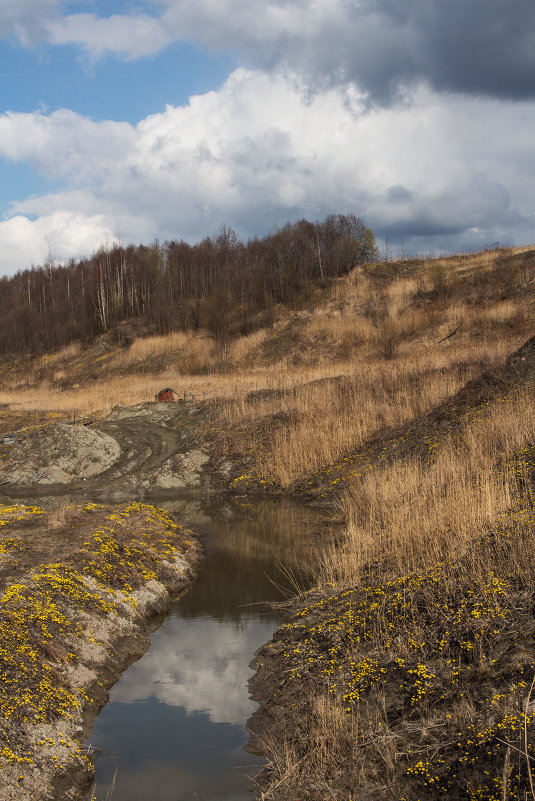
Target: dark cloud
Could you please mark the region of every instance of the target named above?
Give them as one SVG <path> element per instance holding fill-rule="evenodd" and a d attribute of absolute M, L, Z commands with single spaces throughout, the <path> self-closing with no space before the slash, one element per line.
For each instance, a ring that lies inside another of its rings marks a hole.
<path fill-rule="evenodd" d="M 422 59 L 423 77 L 427 77 L 436 88 L 511 98 L 525 98 L 535 95 L 535 3 L 529 0 L 451 0 L 447 2 L 426 2 L 433 13 L 420 13 L 426 3 L 416 2 L 413 25 L 419 32 Z"/>
<path fill-rule="evenodd" d="M 26 45 L 43 39 L 53 44 L 75 44 L 96 57 L 111 53 L 124 58 L 133 59 L 155 54 L 174 41 L 187 40 L 246 59 L 250 66 L 272 69 L 286 67 L 302 76 L 311 89 L 355 81 L 375 102 L 385 105 L 414 83 L 427 82 L 436 90 L 519 100 L 535 97 L 535 0 L 267 0 L 259 6 L 247 0 L 198 0 L 194 3 L 167 0 L 146 6 L 156 12 L 154 16 L 137 10 L 122 14 L 123 5 L 116 0 L 110 4 L 111 17 L 77 13 L 61 16 L 59 0 L 0 0 L 0 36 L 13 36 Z"/>
<path fill-rule="evenodd" d="M 413 219 L 391 223 L 386 225 L 377 225 L 374 230 L 379 237 L 394 242 L 402 242 L 408 238 L 415 239 L 423 239 L 427 242 L 437 237 L 457 237 L 466 232 L 466 227 L 459 224 L 455 224 L 441 223 L 431 217 L 426 218 L 425 215 L 417 219 L 416 215 Z"/>
<path fill-rule="evenodd" d="M 502 216 L 496 210 L 483 213 L 482 208 L 485 204 L 485 198 L 479 198 L 479 207 L 474 210 L 474 219 L 467 218 L 464 222 L 455 212 L 445 208 L 440 215 L 440 206 L 433 208 L 434 202 L 430 200 L 431 209 L 427 212 L 422 210 L 421 205 L 406 206 L 406 219 L 394 219 L 386 221 L 381 218 L 368 220 L 379 241 L 383 240 L 395 247 L 402 248 L 411 253 L 476 250 L 484 246 L 498 242 L 503 245 L 510 245 L 522 241 L 531 241 L 533 233 L 533 219 L 512 209 L 505 210 Z M 479 225 L 473 224 L 476 219 Z"/>
<path fill-rule="evenodd" d="M 392 203 L 404 203 L 409 202 L 412 198 L 412 192 L 402 185 L 396 185 L 388 187 L 386 194 L 386 198 L 387 202 Z"/>
<path fill-rule="evenodd" d="M 302 70 L 320 84 L 354 80 L 378 102 L 387 103 L 402 90 L 414 83 L 425 81 L 438 90 L 513 99 L 525 99 L 535 96 L 535 2 L 528 0 L 405 0 L 369 0 L 362 4 L 348 4 L 345 19 L 333 13 L 332 19 L 326 18 L 324 28 L 312 39 L 293 42 L 278 53 L 272 50 L 271 57 L 281 57 L 290 67 Z"/>

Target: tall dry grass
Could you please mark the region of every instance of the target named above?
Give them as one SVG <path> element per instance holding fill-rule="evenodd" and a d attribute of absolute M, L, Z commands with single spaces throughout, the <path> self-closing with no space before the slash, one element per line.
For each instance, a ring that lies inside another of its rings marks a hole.
<path fill-rule="evenodd" d="M 274 432 L 266 460 L 271 477 L 281 486 L 286 487 L 303 480 L 311 473 L 339 460 L 381 430 L 395 428 L 427 412 L 455 393 L 471 378 L 478 376 L 482 370 L 500 366 L 509 352 L 510 342 L 483 342 L 441 350 L 422 350 L 418 354 L 408 347 L 398 359 L 385 365 L 382 361 L 360 365 L 353 363 L 341 381 L 333 380 L 296 388 L 295 392 L 277 400 L 265 401 L 258 404 L 256 410 L 259 415 L 293 411 L 293 415 L 287 425 L 279 428 Z"/>
<path fill-rule="evenodd" d="M 407 596 L 408 617 L 426 620 L 427 610 L 461 607 L 467 588 L 483 599 L 491 580 L 506 588 L 501 602 L 515 610 L 519 585 L 531 597 L 535 583 L 535 541 L 528 511 L 535 506 L 521 452 L 530 452 L 526 463 L 533 465 L 535 387 L 529 386 L 476 410 L 467 410 L 460 427 L 436 443 L 430 441 L 426 458 L 416 456 L 384 466 L 379 463 L 349 481 L 341 508 L 348 525 L 342 541 L 325 551 L 319 572 L 311 628 L 334 625 L 329 598 L 342 599 L 356 587 L 377 586 L 412 574 L 418 577 L 442 564 L 440 585 L 424 589 L 415 601 Z M 385 298 L 367 299 L 368 340 L 354 366 L 354 394 L 338 407 L 334 385 L 321 401 L 319 391 L 306 408 L 272 445 L 280 481 L 290 483 L 312 464 L 321 465 L 376 431 L 421 414 L 455 392 L 470 378 L 498 365 L 533 333 L 533 294 L 529 286 L 505 299 L 486 297 L 485 281 L 473 287 L 474 272 L 494 273 L 499 255 L 485 252 L 474 259 L 447 259 L 418 275 L 418 286 L 390 287 Z M 463 686 L 465 699 L 449 708 L 445 721 L 430 704 L 427 717 L 417 718 L 413 709 L 401 713 L 401 720 L 390 712 L 391 696 L 377 692 L 369 702 L 364 697 L 349 715 L 341 697 L 328 693 L 319 678 L 289 689 L 290 718 L 280 738 L 265 743 L 269 759 L 269 782 L 259 797 L 266 800 L 294 797 L 420 797 L 397 785 L 400 764 L 406 766 L 407 742 L 417 744 L 408 760 L 426 760 L 441 751 L 453 731 L 454 745 L 465 731 L 469 750 L 474 729 L 484 731 L 494 708 L 477 713 L 468 687 Z M 332 681 L 349 674 L 365 653 L 386 666 L 394 653 L 420 663 L 425 657 L 415 658 L 407 631 L 406 638 L 376 635 L 368 653 L 361 642 L 354 652 L 340 653 L 339 664 L 332 664 Z M 518 711 L 507 694 L 511 689 L 498 671 L 495 678 L 504 699 L 503 715 Z M 379 631 L 390 632 L 379 601 L 370 619 Z M 500 778 L 499 796 L 504 799 L 512 797 L 507 762 Z M 309 633 L 305 628 L 302 638 L 289 646 L 306 659 Z M 510 536 L 486 537 L 492 530 L 510 532 Z M 307 712 L 291 717 L 291 707 L 299 705 Z M 423 731 L 431 745 L 418 751 Z M 432 670 L 437 672 L 441 656 L 438 648 Z M 333 789 L 333 778 L 340 777 L 339 793 Z M 428 782 L 422 794 L 435 797 Z M 482 663 L 493 665 L 483 648 Z M 345 604 L 340 600 L 343 630 Z M 458 797 L 464 797 L 462 775 Z M 503 672 L 511 667 L 508 655 Z M 492 684 L 492 666 L 486 680 Z M 318 610 L 325 601 L 325 614 Z"/>
<path fill-rule="evenodd" d="M 307 335 L 315 340 L 321 353 L 322 341 L 337 341 L 341 346 L 340 374 L 347 379 L 342 391 L 336 382 L 311 388 L 299 387 L 293 396 L 257 405 L 258 414 L 295 411 L 288 425 L 277 429 L 266 461 L 275 481 L 285 487 L 302 480 L 311 472 L 333 463 L 383 429 L 395 427 L 423 414 L 457 392 L 468 380 L 500 365 L 532 332 L 534 313 L 533 278 L 535 274 L 535 260 L 502 265 L 503 258 L 524 253 L 524 248 L 509 252 L 487 251 L 469 257 L 461 256 L 418 263 L 411 275 L 397 274 L 385 280 L 382 266 L 359 269 L 335 286 L 332 304 L 310 317 L 305 328 Z M 512 287 L 515 291 L 504 301 L 502 293 Z"/>
<path fill-rule="evenodd" d="M 245 399 L 250 392 L 260 390 L 290 390 L 294 387 L 322 378 L 337 375 L 340 369 L 336 364 L 322 368 L 288 369 L 284 367 L 274 370 L 268 366 L 254 369 L 243 369 L 221 373 L 185 374 L 174 366 L 159 372 L 137 374 L 115 375 L 64 390 L 56 389 L 46 382 L 22 392 L 19 387 L 0 389 L 0 404 L 6 404 L 17 410 L 55 410 L 85 414 L 98 410 L 106 412 L 119 403 L 127 405 L 153 401 L 157 391 L 167 385 L 177 390 L 179 397 L 183 395 L 200 400 L 219 400 L 231 402 L 233 407 L 227 407 L 228 418 L 237 421 L 251 416 L 252 408 Z"/>
<path fill-rule="evenodd" d="M 492 251 L 433 260 L 367 265 L 338 280 L 306 311 L 279 310 L 274 325 L 222 345 L 203 333 L 182 332 L 136 339 L 129 347 L 94 356 L 99 378 L 84 382 L 83 369 L 68 390 L 56 390 L 50 382 L 60 374 L 65 378 L 81 359 L 85 370 L 91 357 L 74 345 L 68 350 L 39 359 L 39 368 L 48 362 L 53 372 L 49 379 L 23 393 L 4 381 L 0 402 L 21 410 L 51 409 L 80 414 L 109 411 L 116 403 L 134 404 L 153 400 L 155 393 L 165 385 L 200 400 L 224 400 L 223 424 L 238 428 L 266 417 L 281 416 L 267 451 L 259 454 L 262 467 L 279 486 L 287 487 L 339 459 L 377 433 L 423 414 L 456 392 L 467 380 L 499 364 L 529 336 L 534 310 L 534 286 L 529 252 L 515 251 Z M 249 394 L 263 389 L 272 395 L 250 403 Z M 279 336 L 287 329 L 290 333 L 277 344 Z"/>
<path fill-rule="evenodd" d="M 193 334 L 189 332 L 173 332 L 166 335 L 152 336 L 135 339 L 127 348 L 121 350 L 113 356 L 108 365 L 109 370 L 120 368 L 136 371 L 137 366 L 148 360 L 163 358 L 178 371 L 179 365 L 182 372 L 191 372 L 202 373 L 209 370 L 216 358 L 218 350 L 217 345 L 211 337 L 205 334 Z"/>
<path fill-rule="evenodd" d="M 324 581 L 354 585 L 360 582 L 364 569 L 374 562 L 380 562 L 383 570 L 402 575 L 427 568 L 445 560 L 458 558 L 470 552 L 476 540 L 490 527 L 496 525 L 514 506 L 519 494 L 519 475 L 504 462 L 504 456 L 509 456 L 535 443 L 534 387 L 529 386 L 479 410 L 475 418 L 468 422 L 460 434 L 450 435 L 430 448 L 428 459 L 414 458 L 366 472 L 350 481 L 343 502 L 343 510 L 348 523 L 344 545 L 329 552 L 324 562 Z"/>
<path fill-rule="evenodd" d="M 535 585 L 534 491 L 535 449 L 534 384 L 470 412 L 458 434 L 446 436 L 429 450 L 426 460 L 414 458 L 374 469 L 352 480 L 343 501 L 343 512 L 348 522 L 345 540 L 324 552 L 314 595 L 302 601 L 314 612 L 295 621 L 296 640 L 286 644 L 286 653 L 300 654 L 303 667 L 289 679 L 280 712 L 281 735 L 265 740 L 269 762 L 261 797 L 265 801 L 292 797 L 355 798 L 361 793 L 370 798 L 475 797 L 469 790 L 484 785 L 497 767 L 491 793 L 476 792 L 478 798 L 531 798 L 514 790 L 531 759 L 533 735 L 529 683 L 521 680 L 523 664 L 530 679 L 533 671 L 525 639 L 533 624 L 532 598 Z M 362 682 L 370 665 L 380 667 L 379 677 L 350 709 L 347 705 L 347 677 L 356 671 Z M 397 671 L 399 667 L 428 681 L 421 700 L 408 703 Z M 324 662 L 307 651 L 309 641 L 318 644 L 317 630 L 326 638 L 322 660 L 330 660 L 329 689 L 324 685 Z M 403 597 L 398 627 L 389 616 L 389 581 Z M 508 769 L 511 740 L 516 737 L 516 779 Z M 486 751 L 497 742 L 506 747 L 505 765 L 492 751 Z M 362 614 L 356 587 L 373 602 Z M 448 794 L 434 777 L 444 775 L 449 783 Z M 501 730 L 511 720 L 514 734 L 503 737 Z M 441 772 L 449 760 L 455 765 L 455 775 Z M 475 650 L 470 658 L 461 652 L 463 647 Z M 452 643 L 456 657 L 445 651 Z M 484 742 L 485 748 L 472 748 L 475 743 Z M 338 641 L 335 631 L 345 632 Z"/>

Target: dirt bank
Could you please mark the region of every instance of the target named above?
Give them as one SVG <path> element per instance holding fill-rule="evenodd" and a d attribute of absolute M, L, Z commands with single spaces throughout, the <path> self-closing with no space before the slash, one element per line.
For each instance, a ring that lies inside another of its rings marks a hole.
<path fill-rule="evenodd" d="M 250 747 L 264 753 L 270 761 L 258 778 L 261 800 L 342 801 L 440 801 L 500 801 L 532 797 L 535 747 L 535 614 L 533 604 L 535 581 L 535 432 L 533 424 L 535 341 L 533 337 L 509 359 L 502 370 L 471 382 L 449 402 L 410 424 L 397 439 L 374 440 L 361 454 L 370 474 L 377 472 L 377 483 L 344 464 L 335 475 L 317 476 L 317 489 L 326 497 L 325 481 L 354 483 L 348 544 L 338 543 L 347 563 L 360 545 L 362 555 L 350 570 L 340 562 L 317 588 L 295 600 L 286 623 L 256 656 L 251 691 L 262 704 L 248 725 L 254 733 Z M 419 530 L 418 514 L 430 521 Z M 461 466 L 467 481 L 455 479 Z M 448 507 L 459 511 L 456 517 L 448 516 Z M 383 488 L 382 494 L 372 495 L 375 485 Z M 472 528 L 462 526 L 470 518 Z"/>
<path fill-rule="evenodd" d="M 151 621 L 165 610 L 170 599 L 191 581 L 201 549 L 194 534 L 160 509 L 135 502 L 127 506 L 114 507 L 89 504 L 47 511 L 36 506 L 0 506 L 0 765 L 0 797 L 6 801 L 28 801 L 79 798 L 92 779 L 91 757 L 82 746 L 93 718 L 108 699 L 108 691 L 128 664 L 140 656 L 149 645 L 148 633 Z"/>
<path fill-rule="evenodd" d="M 86 420 L 79 423 L 53 422 L 4 437 L 0 465 L 0 483 L 8 495 L 23 494 L 46 487 L 48 492 L 61 491 L 67 486 L 74 491 L 90 492 L 93 497 L 109 497 L 109 492 L 139 496 L 147 492 L 154 493 L 201 488 L 206 491 L 215 491 L 226 488 L 231 478 L 240 468 L 221 455 L 217 442 L 219 407 L 215 404 L 179 401 L 175 403 L 146 403 L 130 407 L 116 407 L 105 420 Z"/>

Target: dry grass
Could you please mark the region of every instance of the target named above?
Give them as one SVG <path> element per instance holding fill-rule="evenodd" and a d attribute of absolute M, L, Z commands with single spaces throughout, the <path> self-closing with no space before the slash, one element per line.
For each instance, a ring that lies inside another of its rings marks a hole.
<path fill-rule="evenodd" d="M 427 452 L 419 444 L 414 456 L 382 465 L 378 459 L 347 481 L 342 509 L 347 522 L 346 539 L 325 553 L 316 589 L 276 642 L 277 670 L 285 679 L 277 689 L 280 737 L 265 742 L 270 763 L 262 778 L 262 799 L 307 798 L 418 798 L 427 801 L 448 797 L 465 801 L 531 798 L 529 762 L 533 757 L 534 717 L 525 696 L 532 676 L 534 654 L 528 632 L 533 630 L 532 596 L 535 588 L 534 488 L 535 460 L 535 386 L 526 385 L 497 400 L 466 412 L 447 433 L 427 439 Z M 322 387 L 301 409 L 297 395 L 295 420 L 273 444 L 273 461 L 281 484 L 289 485 L 314 465 L 331 464 L 340 454 L 376 433 L 428 411 L 483 370 L 497 366 L 533 332 L 533 261 L 519 264 L 501 283 L 509 297 L 486 296 L 490 280 L 497 279 L 499 254 L 486 252 L 472 258 L 438 260 L 414 279 L 388 285 L 385 300 L 367 298 L 369 337 L 345 403 L 335 404 L 336 388 Z M 347 326 L 343 312 L 327 325 Z M 438 342 L 457 328 L 457 333 L 442 343 Z"/>
<path fill-rule="evenodd" d="M 405 573 L 425 569 L 446 559 L 459 558 L 468 552 L 477 538 L 512 508 L 517 494 L 518 476 L 512 471 L 504 472 L 503 457 L 522 450 L 535 442 L 534 387 L 528 387 L 504 399 L 478 409 L 462 432 L 446 436 L 444 441 L 430 443 L 427 459 L 414 458 L 365 472 L 349 481 L 343 504 L 345 517 L 348 522 L 347 539 L 343 548 L 331 552 L 324 565 L 329 581 L 358 584 L 367 565 L 378 559 L 388 571 Z"/>
<path fill-rule="evenodd" d="M 474 801 L 497 801 L 477 773 L 471 773 L 468 792 L 445 782 L 442 794 L 408 783 L 420 781 L 414 755 L 422 753 L 430 783 L 445 772 L 441 763 L 430 764 L 443 747 L 452 747 L 444 764 L 459 764 L 466 773 L 474 737 L 516 736 L 516 729 L 498 728 L 522 700 L 524 669 L 533 665 L 535 654 L 525 649 L 534 626 L 530 600 L 535 589 L 532 480 L 522 450 L 535 457 L 534 387 L 526 387 L 503 400 L 470 412 L 440 440 L 426 438 L 427 450 L 386 465 L 378 459 L 345 483 L 342 511 L 348 524 L 344 542 L 325 553 L 314 602 L 289 632 L 284 691 L 286 695 L 279 735 L 268 742 L 270 790 L 263 788 L 260 798 L 352 799 L 356 788 L 373 787 L 368 797 L 430 800 L 441 797 Z M 372 441 L 395 437 L 397 428 L 428 413 L 484 371 L 498 366 L 532 334 L 535 300 L 535 261 L 532 250 L 520 248 L 439 259 L 369 265 L 337 281 L 305 311 L 278 310 L 273 326 L 223 345 L 200 333 L 138 339 L 129 348 L 98 356 L 99 377 L 60 393 L 44 381 L 25 396 L 5 383 L 0 402 L 22 409 L 50 409 L 84 413 L 152 400 L 156 391 L 166 385 L 204 400 L 221 400 L 221 427 L 233 442 L 232 454 L 256 461 L 256 471 L 284 489 L 308 482 L 315 471 L 328 470 Z M 489 745 L 501 797 L 516 797 L 507 783 L 520 780 L 492 738 Z M 69 356 L 49 358 L 52 370 L 69 372 L 68 360 L 83 356 L 75 350 Z M 252 458 L 252 431 L 264 431 Z M 465 684 L 456 681 L 466 668 Z"/>
<path fill-rule="evenodd" d="M 297 797 L 325 799 L 386 798 L 469 801 L 531 798 L 527 764 L 534 754 L 535 716 L 526 696 L 533 673 L 533 594 L 535 586 L 534 487 L 535 465 L 535 387 L 529 386 L 471 412 L 455 435 L 446 435 L 441 442 L 431 443 L 426 457 L 377 467 L 354 479 L 343 500 L 348 525 L 345 542 L 326 552 L 315 591 L 302 599 L 296 615 L 277 635 L 275 672 L 282 677 L 277 692 L 279 738 L 265 740 L 270 762 L 263 775 L 263 800 Z M 513 766 L 510 757 L 511 742 L 516 750 Z"/>
<path fill-rule="evenodd" d="M 533 315 L 533 287 L 529 282 L 534 267 L 524 267 L 511 283 L 526 277 L 525 289 L 506 300 L 488 298 L 488 281 L 494 281 L 496 273 L 508 271 L 498 264 L 504 253 L 488 251 L 470 258 L 464 257 L 419 263 L 407 277 L 402 273 L 384 280 L 380 267 L 358 270 L 333 286 L 331 301 L 309 314 L 295 348 L 310 349 L 318 356 L 313 379 L 309 367 L 292 368 L 289 357 L 277 364 L 278 390 L 291 390 L 250 405 L 237 395 L 228 413 L 231 422 L 236 423 L 281 413 L 290 415 L 287 425 L 278 426 L 267 454 L 262 454 L 263 470 L 277 484 L 285 488 L 305 479 L 308 474 L 334 462 L 381 430 L 398 426 L 429 411 L 483 371 L 500 365 L 530 334 Z M 340 375 L 343 380 L 306 385 L 311 381 Z M 443 293 L 436 297 L 427 296 L 438 288 Z M 266 380 L 264 387 L 274 386 Z"/>
<path fill-rule="evenodd" d="M 310 309 L 296 313 L 280 309 L 274 325 L 220 346 L 205 333 L 177 333 L 136 339 L 129 347 L 94 356 L 99 372 L 90 382 L 77 378 L 69 390 L 60 391 L 51 386 L 52 379 L 69 374 L 69 363 L 83 358 L 77 347 L 39 360 L 40 368 L 48 360 L 54 372 L 28 393 L 4 383 L 0 401 L 18 410 L 44 409 L 83 414 L 109 410 L 118 403 L 130 405 L 151 400 L 163 385 L 200 400 L 226 400 L 225 425 L 239 429 L 264 418 L 283 415 L 267 447 L 258 454 L 258 470 L 283 489 L 305 480 L 310 473 L 332 464 L 379 432 L 400 425 L 427 412 L 484 370 L 498 365 L 529 336 L 534 309 L 534 261 L 530 253 L 517 249 L 509 251 L 492 251 L 435 260 L 368 265 L 335 282 Z M 247 395 L 264 389 L 272 394 L 250 403 Z"/>
<path fill-rule="evenodd" d="M 259 415 L 295 411 L 292 421 L 275 433 L 266 459 L 270 477 L 285 488 L 305 479 L 308 474 L 339 460 L 351 450 L 357 448 L 379 431 L 396 427 L 425 413 L 459 390 L 469 379 L 480 374 L 483 365 L 488 369 L 501 364 L 508 352 L 505 343 L 480 343 L 476 345 L 415 353 L 412 348 L 386 367 L 382 362 L 362 365 L 352 364 L 345 374 L 345 380 L 306 385 L 282 399 L 262 402 L 254 408 Z"/>
<path fill-rule="evenodd" d="M 264 389 L 289 389 L 302 383 L 338 373 L 338 369 L 334 366 L 323 371 L 315 368 L 300 370 L 286 370 L 273 371 L 269 367 L 230 373 L 211 373 L 204 375 L 185 374 L 174 368 L 152 374 L 115 376 L 63 391 L 44 384 L 25 392 L 15 389 L 0 389 L 0 404 L 6 404 L 20 410 L 60 410 L 85 414 L 97 411 L 108 411 L 118 403 L 130 405 L 154 400 L 156 391 L 167 385 L 177 389 L 179 395 L 192 393 L 198 400 L 237 400 L 236 408 L 251 412 L 245 401 L 248 392 Z M 240 413 L 231 415 L 234 420 L 240 419 Z"/>
<path fill-rule="evenodd" d="M 68 416 L 75 414 L 84 415 L 108 411 L 120 401 L 125 400 L 130 403 L 137 403 L 154 399 L 155 391 L 162 388 L 150 377 L 129 376 L 122 378 L 115 378 L 66 391 L 55 390 L 48 384 L 44 384 L 25 393 L 18 390 L 0 389 L 0 404 L 6 404 L 15 411 L 51 410 L 63 412 Z"/>
<path fill-rule="evenodd" d="M 111 359 L 108 366 L 110 370 L 119 368 L 136 370 L 137 366 L 148 360 L 153 360 L 163 357 L 174 371 L 191 372 L 201 373 L 207 371 L 214 362 L 217 350 L 216 343 L 208 335 L 194 335 L 184 332 L 176 332 L 163 336 L 152 336 L 136 339 L 127 348 L 120 351 Z"/>

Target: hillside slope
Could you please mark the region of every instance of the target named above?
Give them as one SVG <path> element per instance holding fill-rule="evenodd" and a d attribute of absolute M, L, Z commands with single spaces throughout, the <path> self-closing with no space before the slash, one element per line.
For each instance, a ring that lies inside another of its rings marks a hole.
<path fill-rule="evenodd" d="M 92 428 L 115 439 L 122 455 L 110 476 L 139 473 L 139 482 L 129 481 L 132 489 L 155 489 L 163 462 L 176 454 L 185 457 L 198 444 L 202 452 L 201 483 L 244 492 L 299 490 L 320 497 L 327 492 L 337 494 L 344 477 L 360 462 L 360 450 L 400 448 L 400 440 L 426 425 L 437 434 L 456 417 L 455 403 L 477 405 L 479 390 L 472 390 L 470 382 L 487 372 L 490 394 L 515 376 L 500 375 L 506 359 L 532 335 L 535 312 L 535 249 L 489 251 L 445 259 L 367 264 L 325 286 L 310 287 L 304 308 L 272 307 L 272 322 L 249 336 L 220 341 L 203 331 L 133 338 L 111 330 L 88 348 L 75 345 L 41 357 L 4 357 L 0 391 L 0 433 L 23 439 L 32 433 L 34 445 L 44 442 L 41 429 L 64 422 L 92 422 Z M 0 469 L 5 481 L 28 484 L 38 470 L 36 464 L 23 481 L 12 473 L 18 443 L 1 447 Z M 156 392 L 164 386 L 172 386 L 186 402 L 165 413 L 152 404 Z M 125 407 L 149 404 L 133 413 L 140 436 L 137 455 L 129 452 Z M 62 474 L 61 483 L 92 478 L 74 466 L 71 477 Z M 69 433 L 68 459 L 84 451 L 76 448 Z M 169 466 L 169 489 L 182 485 L 171 478 L 180 468 Z M 54 483 L 52 473 L 40 477 L 49 485 Z M 521 355 L 513 370 L 522 371 Z M 465 395 L 453 400 L 466 384 Z M 66 432 L 61 424 L 54 435 Z"/>
<path fill-rule="evenodd" d="M 203 332 L 137 339 L 123 346 L 106 335 L 91 347 L 12 361 L 1 392 L 0 426 L 7 437 L 1 452 L 0 470 L 12 491 L 28 492 L 40 470 L 48 483 L 62 470 L 62 486 L 158 492 L 186 487 L 238 494 L 291 492 L 335 510 L 344 521 L 344 533 L 324 549 L 315 587 L 292 604 L 287 622 L 258 656 L 253 690 L 263 706 L 252 722 L 254 743 L 269 759 L 259 779 L 260 799 L 406 800 L 502 801 L 529 797 L 535 746 L 535 717 L 533 700 L 535 557 L 535 249 L 490 251 L 452 258 L 365 265 L 325 286 L 313 285 L 302 308 L 275 307 L 269 324 L 247 337 L 218 340 Z M 175 404 L 155 404 L 154 393 L 166 385 L 187 396 Z M 91 443 L 100 448 L 98 459 L 86 459 Z M 90 415 L 75 425 L 72 415 Z"/>

